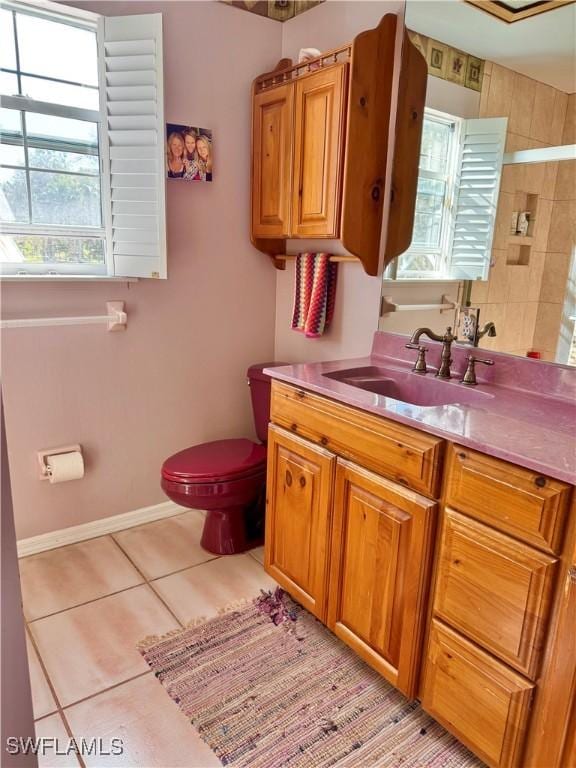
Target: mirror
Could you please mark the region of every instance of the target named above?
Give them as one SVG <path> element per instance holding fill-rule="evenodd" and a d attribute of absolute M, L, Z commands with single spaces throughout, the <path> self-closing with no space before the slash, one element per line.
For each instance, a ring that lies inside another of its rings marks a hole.
<path fill-rule="evenodd" d="M 406 0 L 406 24 L 414 43 L 426 57 L 429 75 L 413 242 L 408 252 L 402 255 L 384 277 L 381 330 L 409 333 L 424 322 L 439 331 L 451 324 L 458 328 L 458 341 L 517 355 L 576 365 L 576 286 L 575 231 L 576 205 L 576 47 L 573 32 L 576 16 L 576 4 L 565 5 L 509 23 L 464 0 Z"/>

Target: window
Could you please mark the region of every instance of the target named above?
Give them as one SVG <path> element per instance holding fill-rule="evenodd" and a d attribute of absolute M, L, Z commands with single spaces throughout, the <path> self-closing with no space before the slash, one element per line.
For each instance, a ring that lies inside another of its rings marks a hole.
<path fill-rule="evenodd" d="M 165 277 L 165 213 L 164 209 L 161 15 L 104 18 L 84 11 L 72 16 L 51 3 L 37 4 L 3 4 L 0 15 L 0 253 L 3 274 L 56 274 Z"/>
<path fill-rule="evenodd" d="M 451 230 L 451 212 L 458 144 L 460 133 L 461 120 L 426 108 L 423 126 L 419 168 L 419 174 L 411 248 L 399 257 L 397 277 L 402 278 L 419 278 L 434 277 L 446 271 L 446 258 Z"/>
<path fill-rule="evenodd" d="M 386 276 L 401 279 L 439 280 L 446 279 L 486 279 L 489 266 L 507 124 L 507 118 L 465 120 L 426 108 L 424 117 L 412 242 L 409 249 L 401 255 Z"/>

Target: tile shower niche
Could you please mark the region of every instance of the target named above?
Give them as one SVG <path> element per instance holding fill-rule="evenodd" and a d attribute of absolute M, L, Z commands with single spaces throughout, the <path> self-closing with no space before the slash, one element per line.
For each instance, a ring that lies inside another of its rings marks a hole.
<path fill-rule="evenodd" d="M 507 265 L 520 265 L 524 266 L 530 264 L 531 249 L 534 241 L 534 230 L 538 206 L 539 195 L 517 191 L 514 198 L 514 212 L 512 221 L 511 230 L 508 240 L 506 261 Z M 516 217 L 524 212 L 528 215 L 528 228 L 526 234 L 512 231 L 516 223 Z"/>

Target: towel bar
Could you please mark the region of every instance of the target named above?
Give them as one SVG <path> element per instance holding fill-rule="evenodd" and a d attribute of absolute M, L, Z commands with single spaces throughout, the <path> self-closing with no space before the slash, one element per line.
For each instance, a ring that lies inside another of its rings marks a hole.
<path fill-rule="evenodd" d="M 414 311 L 439 310 L 440 312 L 457 309 L 458 303 L 448 295 L 444 294 L 441 299 L 441 303 L 431 304 L 399 304 L 393 301 L 392 296 L 382 296 L 381 315 L 388 314 L 392 312 L 403 311 Z"/>
<path fill-rule="evenodd" d="M 59 326 L 107 323 L 107 331 L 112 331 L 125 330 L 127 325 L 127 315 L 124 309 L 124 301 L 111 301 L 106 303 L 107 309 L 107 315 L 97 316 L 61 317 L 35 318 L 24 318 L 5 320 L 0 321 L 0 328 L 4 329 L 13 328 Z"/>
<path fill-rule="evenodd" d="M 339 255 L 331 255 L 329 260 L 333 262 L 341 262 L 360 263 L 360 261 L 357 257 L 353 256 Z M 295 260 L 298 254 L 279 254 L 272 257 L 276 260 L 286 261 L 289 260 Z"/>

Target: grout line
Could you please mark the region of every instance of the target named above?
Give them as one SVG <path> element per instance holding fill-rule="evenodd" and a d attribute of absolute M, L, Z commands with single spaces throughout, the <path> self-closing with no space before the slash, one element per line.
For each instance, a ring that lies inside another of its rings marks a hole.
<path fill-rule="evenodd" d="M 246 553 L 248 554 L 259 564 L 263 567 L 264 567 L 264 563 L 258 559 L 254 553 L 253 554 L 253 550 L 251 550 Z"/>
<path fill-rule="evenodd" d="M 144 580 L 143 582 L 120 589 L 77 604 L 69 606 L 61 610 L 31 619 L 28 619 L 27 622 L 29 625 L 45 619 L 50 618 L 63 613 L 97 602 L 106 598 L 120 594 L 123 592 L 130 591 L 139 587 L 145 586 L 147 582 Z"/>
<path fill-rule="evenodd" d="M 60 714 L 62 720 L 65 728 L 68 733 L 69 737 L 75 739 L 74 733 L 73 733 L 66 716 L 62 709 L 59 714 Z M 82 755 L 78 752 L 76 752 L 75 755 L 81 767 L 82 768 L 86 768 L 86 764 L 83 759 Z"/>
<path fill-rule="evenodd" d="M 148 668 L 148 670 L 128 678 L 127 679 L 114 684 L 78 700 L 72 702 L 64 706 L 61 713 L 64 715 L 65 711 L 85 702 L 124 685 L 147 675 L 152 674 L 152 670 Z"/>
<path fill-rule="evenodd" d="M 181 628 L 185 628 L 186 624 L 179 619 L 178 617 L 163 597 L 154 587 L 153 584 L 148 582 L 147 586 L 151 589 L 153 593 L 160 601 L 166 608 L 172 616 L 177 622 Z"/>
<path fill-rule="evenodd" d="M 62 708 L 60 702 L 45 665 L 31 630 L 27 622 L 26 629 L 29 639 L 39 661 L 43 673 L 56 705 L 56 709 L 55 712 L 59 712 Z M 48 714 L 55 714 L 52 712 Z"/>
<path fill-rule="evenodd" d="M 150 582 L 132 559 L 122 547 L 119 542 L 113 539 L 119 550 L 123 553 L 139 574 L 145 581 L 146 585 L 165 607 L 181 628 L 185 626 L 176 615 L 172 609 L 158 592 L 155 590 Z"/>
<path fill-rule="evenodd" d="M 199 563 L 195 563 L 159 576 L 152 577 L 146 580 L 150 584 L 153 582 L 158 581 L 167 577 L 184 572 L 184 571 L 193 569 L 218 559 L 221 559 L 222 556 L 218 555 L 213 555 L 212 557 Z"/>
<path fill-rule="evenodd" d="M 29 637 L 33 650 L 36 655 L 47 684 L 49 688 L 57 709 L 55 711 L 44 716 L 46 717 L 56 714 L 59 716 L 69 737 L 75 738 L 67 719 L 64 714 L 62 706 L 50 677 L 35 640 L 28 624 L 26 624 L 26 631 Z M 86 768 L 86 764 L 80 755 L 76 753 L 76 757 L 81 767 Z M 38 718 L 39 721 L 44 718 Z"/>
<path fill-rule="evenodd" d="M 100 538 L 109 537 L 131 564 L 142 580 L 141 583 L 86 601 L 26 622 L 26 629 L 33 648 L 37 656 L 43 673 L 56 705 L 56 710 L 36 719 L 40 720 L 55 714 L 60 716 L 70 737 L 75 738 L 64 711 L 70 708 L 146 675 L 151 674 L 151 669 L 98 691 L 63 707 L 58 697 L 32 633 L 30 625 L 43 619 L 51 617 L 98 601 L 145 585 L 149 587 L 153 593 L 165 607 L 181 628 L 186 626 L 178 617 L 154 587 L 153 582 L 174 574 L 220 559 L 221 556 L 215 555 L 207 560 L 177 570 L 152 579 L 148 579 L 121 545 L 114 537 L 113 533 L 95 537 Z M 80 755 L 76 755 L 82 768 L 87 768 Z M 67 544 L 49 551 L 74 546 L 74 544 Z M 262 565 L 252 553 L 249 551 L 244 554 L 249 554 L 256 562 Z M 188 513 L 187 510 L 173 517 Z"/>

